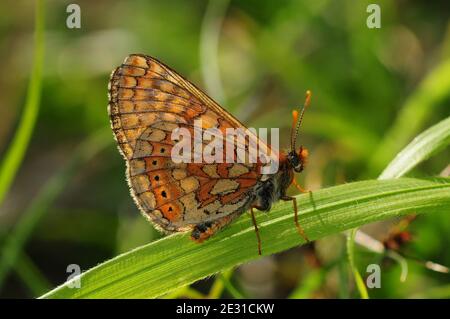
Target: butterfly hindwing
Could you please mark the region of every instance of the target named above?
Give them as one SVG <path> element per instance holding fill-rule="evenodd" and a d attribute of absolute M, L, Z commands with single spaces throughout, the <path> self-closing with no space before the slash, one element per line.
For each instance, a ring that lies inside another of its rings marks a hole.
<path fill-rule="evenodd" d="M 222 108 L 193 84 L 162 63 L 151 57 L 142 55 L 130 55 L 111 75 L 109 91 L 109 111 L 112 128 L 120 149 L 127 163 L 127 175 L 132 195 L 144 215 L 165 231 L 182 231 L 190 229 L 202 229 L 211 230 L 228 223 L 246 209 L 252 201 L 255 188 L 262 176 L 259 170 L 259 164 L 245 160 L 241 163 L 184 163 L 173 160 L 172 151 L 175 144 L 171 134 L 176 128 L 184 128 L 190 132 L 192 138 L 191 145 L 195 145 L 194 123 L 201 119 L 202 130 L 214 128 L 223 133 L 229 128 L 245 128 L 242 124 Z M 247 149 L 250 141 L 261 143 L 256 136 L 251 136 L 244 144 L 234 143 L 236 149 L 232 156 L 236 160 L 238 147 Z M 228 137 L 218 134 L 216 138 L 225 146 Z M 193 156 L 199 152 L 192 147 Z"/>

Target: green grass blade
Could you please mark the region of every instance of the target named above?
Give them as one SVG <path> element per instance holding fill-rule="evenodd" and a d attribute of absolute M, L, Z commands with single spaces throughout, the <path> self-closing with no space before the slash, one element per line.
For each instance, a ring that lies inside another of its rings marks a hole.
<path fill-rule="evenodd" d="M 228 273 L 229 274 L 225 275 L 226 272 L 222 272 L 219 276 L 220 279 L 223 283 L 227 290 L 233 298 L 238 299 L 244 299 L 245 297 L 232 283 L 230 279 L 231 275 L 232 275 L 232 271 L 228 271 Z"/>
<path fill-rule="evenodd" d="M 408 98 L 397 117 L 393 125 L 385 135 L 383 139 L 373 154 L 372 160 L 369 164 L 369 175 L 375 176 L 389 161 L 417 132 L 436 107 L 450 95 L 450 58 L 443 61 L 433 69 L 427 77 L 422 82 L 414 93 Z"/>
<path fill-rule="evenodd" d="M 395 158 L 385 169 L 379 177 L 381 179 L 397 178 L 402 176 L 408 172 L 418 164 L 446 147 L 450 144 L 450 117 L 442 121 L 428 129 L 419 135 L 399 153 Z"/>
<path fill-rule="evenodd" d="M 209 1 L 202 24 L 200 47 L 200 55 L 202 76 L 207 92 L 217 100 L 221 104 L 226 105 L 226 99 L 220 75 L 218 59 L 218 53 L 220 33 L 223 21 L 230 0 L 216 0 L 214 1 Z"/>
<path fill-rule="evenodd" d="M 36 1 L 34 48 L 34 55 L 33 66 L 30 77 L 25 105 L 23 111 L 17 130 L 11 143 L 1 163 L 0 170 L 0 204 L 2 203 L 14 179 L 26 152 L 35 124 L 39 110 L 42 82 L 42 73 L 44 58 L 44 53 L 45 39 L 44 35 L 45 25 L 45 13 L 44 0 Z"/>
<path fill-rule="evenodd" d="M 24 252 L 17 260 L 15 269 L 17 274 L 27 287 L 31 291 L 32 295 L 38 296 L 42 294 L 51 289 L 52 285 L 42 273 L 38 267 L 34 263 Z"/>
<path fill-rule="evenodd" d="M 305 299 L 314 297 L 314 292 L 318 290 L 323 284 L 325 280 L 326 276 L 326 271 L 323 269 L 315 269 L 309 273 L 301 283 L 296 288 L 289 296 L 290 299 Z"/>
<path fill-rule="evenodd" d="M 37 224 L 47 212 L 49 207 L 75 174 L 78 172 L 79 167 L 88 161 L 111 143 L 111 136 L 110 129 L 108 128 L 95 133 L 83 142 L 74 150 L 73 155 L 70 161 L 46 183 L 27 209 L 23 214 L 13 230 L 5 240 L 2 250 L 0 261 L 0 286 L 1 288 L 10 270 L 15 264 L 23 247 Z"/>
<path fill-rule="evenodd" d="M 428 129 L 419 135 L 398 154 L 385 169 L 378 178 L 380 180 L 402 177 L 420 163 L 428 158 L 433 154 L 446 147 L 450 141 L 450 117 L 449 117 Z M 355 282 L 362 298 L 368 297 L 367 289 L 361 285 L 361 277 L 356 266 L 353 247 L 354 245 L 352 238 L 347 241 L 348 256 L 350 267 L 354 276 Z M 353 238 L 357 230 L 358 229 L 354 229 L 351 233 Z"/>
<path fill-rule="evenodd" d="M 234 270 L 235 269 L 229 269 L 229 270 L 222 272 L 218 277 L 217 275 L 212 285 L 208 294 L 208 298 L 211 299 L 219 299 L 221 296 L 225 288 L 229 288 L 225 286 L 225 280 L 229 281 L 233 274 Z"/>
<path fill-rule="evenodd" d="M 356 266 L 355 260 L 354 247 L 355 241 L 354 243 L 354 238 L 356 234 L 357 228 L 355 228 L 351 230 L 347 236 L 347 243 L 346 241 L 347 250 L 349 265 L 353 275 L 355 281 L 356 287 L 362 299 L 369 299 L 369 294 L 363 279 Z"/>
<path fill-rule="evenodd" d="M 256 240 L 253 226 L 249 217 L 245 214 L 237 221 L 203 244 L 196 244 L 189 240 L 189 234 L 175 234 L 118 256 L 89 270 L 81 275 L 81 289 L 70 289 L 66 283 L 45 294 L 43 298 L 146 298 L 157 297 L 176 289 L 221 271 L 258 258 Z M 408 213 L 450 212 L 450 179 L 441 178 L 432 180 L 404 178 L 384 181 L 367 181 L 351 183 L 320 190 L 311 194 L 304 194 L 297 197 L 300 211 L 300 220 L 309 238 L 313 240 L 354 228 L 368 223 L 404 215 Z M 262 239 L 263 255 L 270 255 L 304 243 L 298 234 L 293 221 L 293 211 L 291 203 L 285 202 L 278 204 L 269 214 L 258 214 L 257 218 Z"/>

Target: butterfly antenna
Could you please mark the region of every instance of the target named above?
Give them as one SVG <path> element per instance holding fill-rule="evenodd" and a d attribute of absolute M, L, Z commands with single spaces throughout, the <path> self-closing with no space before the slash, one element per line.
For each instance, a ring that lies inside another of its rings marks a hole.
<path fill-rule="evenodd" d="M 291 133 L 291 150 L 294 150 L 294 134 L 296 125 L 298 121 L 298 112 L 297 110 L 293 110 L 292 112 L 293 122 L 292 120 Z"/>
<path fill-rule="evenodd" d="M 300 116 L 298 115 L 298 111 L 294 110 L 293 113 L 293 122 L 291 132 L 291 150 L 295 151 L 296 146 L 296 142 L 298 134 L 304 115 L 305 111 L 309 105 L 310 104 L 311 96 L 312 94 L 310 90 L 307 90 L 306 93 L 305 101 L 301 111 Z"/>

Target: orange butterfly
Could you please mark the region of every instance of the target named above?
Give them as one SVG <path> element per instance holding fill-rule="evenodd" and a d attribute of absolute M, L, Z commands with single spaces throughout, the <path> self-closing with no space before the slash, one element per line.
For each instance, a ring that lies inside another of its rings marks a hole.
<path fill-rule="evenodd" d="M 306 236 L 298 223 L 296 198 L 285 195 L 287 188 L 293 183 L 302 190 L 294 181 L 294 172 L 302 172 L 308 153 L 303 146 L 296 150 L 296 137 L 311 94 L 308 90 L 304 106 L 300 115 L 295 111 L 291 137 L 291 150 L 287 152 L 274 153 L 279 164 L 279 170 L 272 174 L 264 174 L 261 169 L 262 163 L 258 160 L 255 164 L 247 160 L 230 163 L 184 162 L 174 161 L 171 155 L 177 141 L 172 139 L 172 131 L 182 128 L 194 133 L 194 121 L 201 120 L 202 130 L 214 128 L 224 133 L 229 128 L 245 128 L 245 126 L 194 85 L 167 66 L 152 57 L 135 53 L 127 57 L 121 66 L 113 70 L 109 84 L 109 101 L 108 110 L 114 134 L 127 165 L 126 173 L 132 196 L 143 215 L 159 229 L 169 233 L 191 230 L 191 239 L 201 243 L 246 211 L 250 209 L 258 240 L 258 253 L 261 254 L 261 244 L 253 208 L 263 211 L 269 211 L 273 203 L 279 200 L 293 201 L 295 213 L 295 223 L 300 234 L 307 240 Z M 254 135 L 243 143 L 235 145 L 234 160 L 239 147 L 248 153 L 248 147 L 252 140 L 261 145 L 266 145 Z M 227 137 L 222 137 L 225 144 Z"/>

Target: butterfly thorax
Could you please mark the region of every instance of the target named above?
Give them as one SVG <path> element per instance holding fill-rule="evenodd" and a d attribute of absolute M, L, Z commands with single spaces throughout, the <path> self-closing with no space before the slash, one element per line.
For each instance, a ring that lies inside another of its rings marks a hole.
<path fill-rule="evenodd" d="M 279 156 L 279 167 L 278 171 L 274 174 L 270 175 L 267 179 L 262 182 L 256 193 L 256 197 L 253 203 L 253 207 L 257 208 L 258 210 L 265 211 L 269 211 L 274 203 L 281 199 L 281 198 L 285 197 L 287 189 L 292 182 L 294 175 L 294 170 L 290 161 L 287 153 L 281 152 Z"/>

